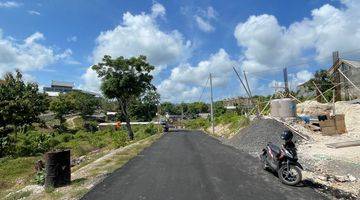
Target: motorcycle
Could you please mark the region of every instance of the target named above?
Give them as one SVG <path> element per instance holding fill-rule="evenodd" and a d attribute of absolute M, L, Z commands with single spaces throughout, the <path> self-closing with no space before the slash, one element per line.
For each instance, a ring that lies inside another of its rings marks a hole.
<path fill-rule="evenodd" d="M 300 163 L 298 163 L 297 153 L 295 148 L 293 149 L 287 149 L 283 147 L 279 147 L 271 143 L 269 143 L 263 151 L 260 156 L 263 166 L 263 170 L 271 170 L 277 173 L 280 180 L 284 184 L 293 186 L 298 184 L 302 179 L 302 172 L 303 168 Z"/>

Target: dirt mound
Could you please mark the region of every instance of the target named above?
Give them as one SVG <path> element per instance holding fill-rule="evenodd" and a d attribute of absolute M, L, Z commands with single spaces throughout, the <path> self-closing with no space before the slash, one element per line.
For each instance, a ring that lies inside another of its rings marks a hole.
<path fill-rule="evenodd" d="M 345 116 L 345 121 L 346 127 L 350 135 L 355 137 L 356 138 L 360 138 L 360 104 L 352 104 L 347 102 L 341 101 L 335 103 L 335 110 L 336 114 L 344 114 Z"/>
<path fill-rule="evenodd" d="M 298 104 L 297 105 L 297 114 L 313 115 L 314 116 L 321 115 L 330 114 L 330 113 L 332 109 L 332 105 L 330 104 L 320 103 L 316 101 L 305 101 L 305 102 Z"/>
<path fill-rule="evenodd" d="M 280 135 L 284 130 L 288 130 L 288 128 L 282 124 L 272 119 L 259 119 L 254 121 L 247 127 L 243 129 L 236 135 L 227 141 L 226 143 L 238 149 L 244 150 L 252 155 L 258 155 L 261 151 L 267 144 L 269 142 L 279 145 L 284 144 L 280 137 Z M 299 136 L 294 133 L 294 141 L 299 140 Z"/>

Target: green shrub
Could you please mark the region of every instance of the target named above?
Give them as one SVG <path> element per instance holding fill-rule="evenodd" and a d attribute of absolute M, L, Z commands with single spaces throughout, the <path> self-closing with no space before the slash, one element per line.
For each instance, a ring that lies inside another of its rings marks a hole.
<path fill-rule="evenodd" d="M 94 121 L 92 121 L 88 122 L 84 123 L 84 124 L 83 126 L 86 131 L 90 132 L 94 132 L 98 130 L 98 123 Z"/>
<path fill-rule="evenodd" d="M 58 141 L 54 140 L 54 138 L 49 134 L 42 133 L 37 131 L 30 131 L 24 134 L 18 134 L 16 138 L 15 153 L 18 156 L 29 156 L 36 155 L 40 153 L 44 153 L 58 143 Z"/>
<path fill-rule="evenodd" d="M 45 170 L 41 170 L 37 172 L 36 171 L 35 177 L 34 179 L 36 184 L 40 185 L 44 185 L 45 181 L 45 174 L 46 176 Z"/>
<path fill-rule="evenodd" d="M 115 131 L 111 133 L 111 137 L 113 145 L 113 147 L 118 148 L 126 145 L 128 138 L 127 133 L 125 131 L 121 130 L 119 131 Z"/>
<path fill-rule="evenodd" d="M 210 125 L 210 121 L 208 119 L 200 118 L 195 118 L 197 119 L 193 119 L 185 121 L 185 125 L 187 128 L 194 129 L 198 129 L 200 128 L 205 129 L 209 127 Z"/>

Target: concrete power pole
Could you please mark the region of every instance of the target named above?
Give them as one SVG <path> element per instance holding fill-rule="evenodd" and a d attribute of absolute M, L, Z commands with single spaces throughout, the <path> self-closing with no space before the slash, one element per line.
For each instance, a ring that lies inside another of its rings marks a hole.
<path fill-rule="evenodd" d="M 283 70 L 284 76 L 284 80 L 285 92 L 285 96 L 288 97 L 290 92 L 288 82 L 288 76 L 287 69 L 286 66 Z"/>
<path fill-rule="evenodd" d="M 210 88 L 211 98 L 210 96 L 211 100 L 211 106 L 210 104 L 211 108 L 211 118 L 212 130 L 212 134 L 214 134 L 214 118 L 213 103 L 213 95 L 212 80 L 212 75 L 210 72 L 209 76 L 210 84 Z"/>

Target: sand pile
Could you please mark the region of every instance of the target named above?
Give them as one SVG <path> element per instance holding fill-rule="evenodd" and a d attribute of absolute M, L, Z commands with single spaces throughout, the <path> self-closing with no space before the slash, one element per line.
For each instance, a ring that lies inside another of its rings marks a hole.
<path fill-rule="evenodd" d="M 332 110 L 332 105 L 330 104 L 323 104 L 316 101 L 305 101 L 305 102 L 298 104 L 297 105 L 297 114 L 300 115 L 310 115 L 314 116 L 321 115 L 330 114 Z"/>
<path fill-rule="evenodd" d="M 345 122 L 347 130 L 349 133 L 349 135 L 351 135 L 357 138 L 360 138 L 360 104 L 351 104 L 347 102 L 341 101 L 335 103 L 335 113 L 338 114 L 344 114 L 345 116 Z"/>

